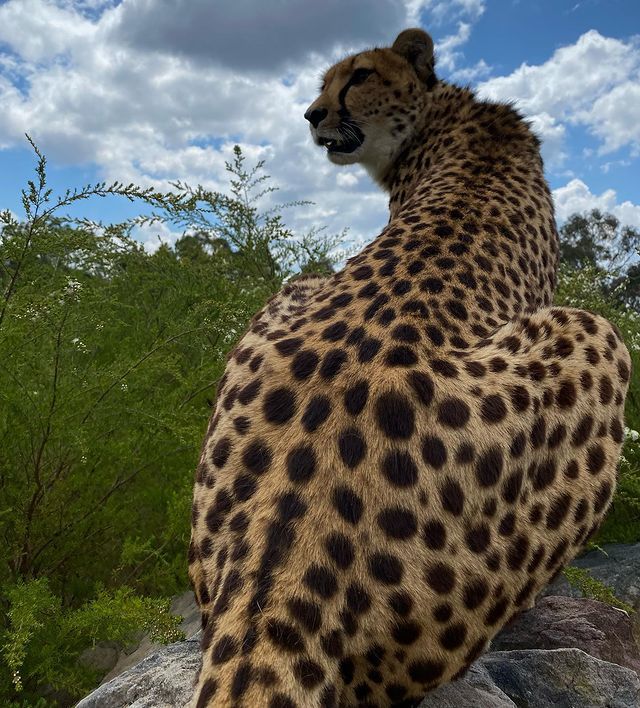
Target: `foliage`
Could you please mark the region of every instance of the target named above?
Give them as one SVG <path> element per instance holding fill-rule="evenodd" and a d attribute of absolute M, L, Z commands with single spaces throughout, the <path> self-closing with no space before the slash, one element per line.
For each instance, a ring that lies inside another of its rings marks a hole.
<path fill-rule="evenodd" d="M 175 199 L 153 211 L 152 215 L 134 220 L 139 224 L 168 221 L 190 232 L 187 243 L 178 247 L 179 253 L 187 248 L 208 249 L 217 254 L 224 250 L 232 254 L 236 272 L 244 277 L 263 281 L 276 291 L 285 279 L 298 271 L 331 272 L 333 263 L 345 255 L 336 253 L 336 248 L 344 239 L 345 233 L 330 237 L 320 236 L 321 229 L 314 228 L 308 233 L 296 238 L 283 222 L 282 211 L 287 207 L 305 206 L 310 202 L 299 201 L 278 205 L 261 214 L 257 205 L 262 198 L 276 191 L 275 187 L 266 185 L 270 176 L 262 173 L 265 161 L 259 161 L 251 170 L 245 167 L 245 159 L 239 146 L 235 146 L 233 162 L 226 162 L 226 169 L 232 175 L 229 195 L 214 193 L 200 186 L 193 188 L 181 182 L 173 183 Z"/>
<path fill-rule="evenodd" d="M 632 357 L 632 374 L 625 412 L 627 433 L 620 463 L 620 472 L 616 492 L 610 511 L 594 542 L 599 544 L 611 542 L 632 542 L 640 540 L 640 445 L 637 432 L 640 426 L 640 230 L 627 226 L 622 226 L 615 216 L 594 210 L 587 214 L 573 214 L 560 230 L 562 267 L 556 299 L 559 303 L 582 308 L 599 313 L 618 326 Z"/>
<path fill-rule="evenodd" d="M 613 215 L 595 209 L 586 214 L 573 214 L 560 229 L 561 242 L 560 246 L 561 258 L 566 267 L 576 271 L 586 268 L 597 270 L 602 286 L 612 302 L 632 306 L 637 309 L 640 305 L 640 230 L 623 224 Z"/>
<path fill-rule="evenodd" d="M 148 632 L 152 640 L 165 643 L 185 637 L 178 627 L 181 618 L 170 615 L 169 601 L 137 596 L 129 588 L 121 587 L 113 591 L 99 589 L 95 598 L 76 609 L 62 608 L 57 597 L 52 592 L 46 577 L 25 582 L 19 581 L 5 593 L 9 607 L 7 614 L 9 623 L 1 648 L 15 691 L 19 694 L 23 688 L 23 666 L 30 673 L 25 677 L 27 681 L 35 676 L 41 685 L 49 685 L 70 695 L 82 695 L 92 687 L 99 676 L 78 660 L 83 650 L 101 640 L 117 641 L 126 644 L 136 639 L 139 632 Z"/>
<path fill-rule="evenodd" d="M 34 702 L 44 695 L 79 697 L 90 685 L 87 670 L 76 661 L 82 649 L 103 638 L 123 642 L 154 624 L 167 641 L 175 635 L 163 600 L 187 587 L 186 564 L 193 472 L 209 414 L 213 389 L 223 370 L 227 354 L 252 316 L 291 273 L 315 263 L 331 267 L 330 251 L 339 240 L 312 233 L 298 238 L 282 223 L 281 207 L 262 213 L 255 204 L 271 192 L 259 166 L 247 171 L 241 151 L 227 167 L 232 180 L 231 196 L 177 184 L 170 195 L 119 183 L 91 185 L 55 198 L 46 183 L 46 161 L 37 148 L 37 177 L 23 193 L 24 219 L 18 222 L 7 210 L 0 215 L 0 421 L 0 541 L 3 551 L 0 567 L 2 651 L 6 670 L 0 670 L 0 704 Z M 83 199 L 111 195 L 135 200 L 154 214 L 122 224 L 106 225 L 66 218 L 61 211 Z M 173 247 L 163 245 L 148 254 L 134 238 L 136 226 L 150 220 L 165 220 L 184 231 Z"/>
<path fill-rule="evenodd" d="M 608 586 L 592 576 L 590 572 L 586 569 L 579 568 L 575 566 L 569 566 L 564 569 L 563 573 L 570 585 L 581 593 L 582 597 L 593 599 L 625 611 L 630 614 L 635 612 L 634 608 L 616 597 L 613 590 Z"/>

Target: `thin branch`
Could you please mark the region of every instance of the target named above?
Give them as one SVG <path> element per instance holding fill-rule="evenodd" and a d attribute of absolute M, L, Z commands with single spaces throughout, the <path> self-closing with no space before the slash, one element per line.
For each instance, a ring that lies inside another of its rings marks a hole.
<path fill-rule="evenodd" d="M 162 453 L 151 459 L 128 475 L 122 478 L 117 479 L 107 491 L 82 515 L 75 518 L 50 536 L 43 546 L 34 553 L 34 559 L 47 547 L 53 543 L 56 539 L 72 530 L 98 511 L 102 509 L 104 505 L 117 491 L 130 482 L 143 471 L 155 464 L 158 459 L 170 456 L 191 448 L 191 446 L 184 445 L 179 447 L 168 453 Z"/>
<path fill-rule="evenodd" d="M 166 340 L 149 351 L 134 364 L 130 366 L 127 370 L 110 384 L 90 407 L 81 420 L 81 424 L 85 423 L 95 409 L 109 393 L 112 390 L 127 377 L 130 373 L 136 369 L 150 357 L 155 353 L 168 344 L 182 337 L 202 330 L 202 327 L 198 327 L 183 332 L 173 336 Z"/>

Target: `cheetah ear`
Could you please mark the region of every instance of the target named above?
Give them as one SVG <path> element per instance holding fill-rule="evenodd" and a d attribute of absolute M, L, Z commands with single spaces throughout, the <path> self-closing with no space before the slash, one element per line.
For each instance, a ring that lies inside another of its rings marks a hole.
<path fill-rule="evenodd" d="M 420 29 L 413 28 L 402 31 L 395 40 L 391 49 L 404 58 L 413 66 L 419 78 L 430 88 L 436 83 L 435 69 L 434 44 L 432 38 L 427 33 Z"/>

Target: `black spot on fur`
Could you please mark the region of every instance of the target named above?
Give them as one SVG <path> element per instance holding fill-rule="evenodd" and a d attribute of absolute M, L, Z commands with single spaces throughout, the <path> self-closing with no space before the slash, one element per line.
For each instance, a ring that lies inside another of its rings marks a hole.
<path fill-rule="evenodd" d="M 396 557 L 387 553 L 377 552 L 370 555 L 368 563 L 369 567 L 369 571 L 373 578 L 379 582 L 386 585 L 399 584 L 403 576 L 403 569 L 401 561 Z"/>
<path fill-rule="evenodd" d="M 335 574 L 328 567 L 313 563 L 307 570 L 303 578 L 304 584 L 312 591 L 322 598 L 327 599 L 331 598 L 337 591 L 337 583 Z"/>
<path fill-rule="evenodd" d="M 369 387 L 367 381 L 361 380 L 346 391 L 344 395 L 344 402 L 345 408 L 351 415 L 355 416 L 362 412 L 367 402 L 369 391 Z"/>
<path fill-rule="evenodd" d="M 357 428 L 350 428 L 343 431 L 339 436 L 338 441 L 338 445 L 340 456 L 347 467 L 354 469 L 361 462 L 365 455 L 366 451 L 366 445 L 363 436 Z"/>
<path fill-rule="evenodd" d="M 306 483 L 314 476 L 316 469 L 316 458 L 312 445 L 302 445 L 290 451 L 287 457 L 287 471 L 290 480 L 295 483 Z"/>
<path fill-rule="evenodd" d="M 295 395 L 293 391 L 285 387 L 280 387 L 271 390 L 265 395 L 263 407 L 264 414 L 267 421 L 276 424 L 282 424 L 288 421 L 293 415 L 295 411 Z"/>
<path fill-rule="evenodd" d="M 397 450 L 391 450 L 383 459 L 381 467 L 383 473 L 387 480 L 393 485 L 399 487 L 407 487 L 415 485 L 418 479 L 418 470 L 413 460 L 409 454 L 403 451 Z"/>
<path fill-rule="evenodd" d="M 359 522 L 363 512 L 363 503 L 361 499 L 353 490 L 346 486 L 337 486 L 333 492 L 332 500 L 335 508 L 343 519 L 349 523 L 355 525 Z"/>
<path fill-rule="evenodd" d="M 475 469 L 476 478 L 479 484 L 483 487 L 487 487 L 494 486 L 499 480 L 502 473 L 503 465 L 503 455 L 501 450 L 497 446 L 493 446 L 478 458 L 476 462 Z"/>
<path fill-rule="evenodd" d="M 422 456 L 425 463 L 436 469 L 441 469 L 445 464 L 447 460 L 447 451 L 443 442 L 439 437 L 433 436 L 427 436 L 423 439 L 422 450 Z"/>
<path fill-rule="evenodd" d="M 386 436 L 392 439 L 408 439 L 413 434 L 415 414 L 412 406 L 406 397 L 399 393 L 391 391 L 382 394 L 378 397 L 375 403 L 375 410 L 376 420 L 379 427 Z"/>
<path fill-rule="evenodd" d="M 304 641 L 301 635 L 293 625 L 278 620 L 272 619 L 267 624 L 267 635 L 277 647 L 286 651 L 294 653 L 298 653 L 304 651 Z"/>
<path fill-rule="evenodd" d="M 329 556 L 339 569 L 344 570 L 349 568 L 353 562 L 355 557 L 355 550 L 351 541 L 343 534 L 335 532 L 329 535 L 325 540 L 325 547 Z"/>
<path fill-rule="evenodd" d="M 414 514 L 407 509 L 400 507 L 391 507 L 383 509 L 379 514 L 377 518 L 378 524 L 388 537 L 397 540 L 405 540 L 411 538 L 417 531 L 417 520 Z"/>

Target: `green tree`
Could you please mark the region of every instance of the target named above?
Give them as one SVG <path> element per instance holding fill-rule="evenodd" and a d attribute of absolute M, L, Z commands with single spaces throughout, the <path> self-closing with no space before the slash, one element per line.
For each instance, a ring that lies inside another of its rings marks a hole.
<path fill-rule="evenodd" d="M 595 268 L 600 272 L 602 284 L 607 292 L 615 301 L 638 308 L 640 304 L 640 230 L 628 225 L 622 225 L 614 215 L 595 209 L 588 213 L 571 215 L 560 229 L 560 250 L 561 260 L 569 269 Z"/>

